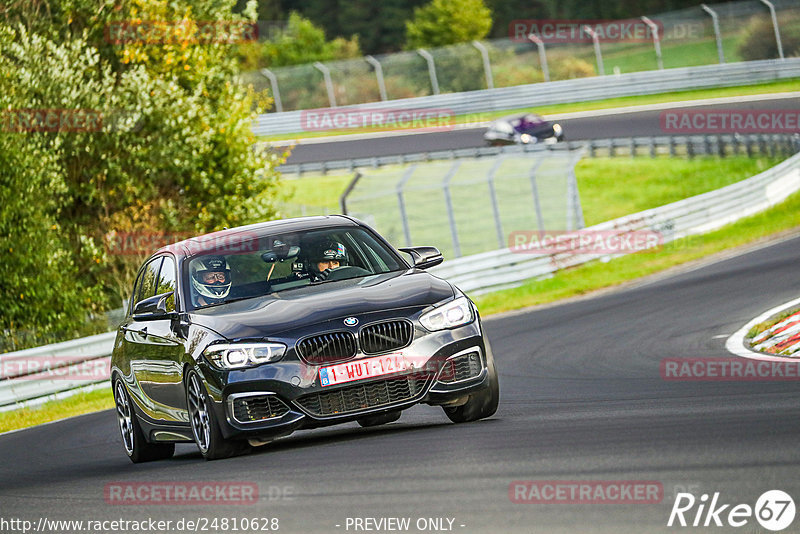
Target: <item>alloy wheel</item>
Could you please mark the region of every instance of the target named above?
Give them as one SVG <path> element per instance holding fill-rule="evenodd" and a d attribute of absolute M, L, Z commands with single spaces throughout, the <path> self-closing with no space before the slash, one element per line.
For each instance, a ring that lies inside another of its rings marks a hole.
<path fill-rule="evenodd" d="M 133 454 L 134 446 L 134 433 L 133 422 L 131 412 L 131 408 L 128 401 L 124 386 L 121 380 L 118 380 L 115 388 L 115 401 L 118 420 L 124 446 L 128 455 Z"/>
<path fill-rule="evenodd" d="M 207 451 L 210 443 L 210 425 L 208 407 L 200 382 L 196 374 L 191 374 L 189 381 L 189 407 L 192 430 L 196 443 L 203 452 Z"/>

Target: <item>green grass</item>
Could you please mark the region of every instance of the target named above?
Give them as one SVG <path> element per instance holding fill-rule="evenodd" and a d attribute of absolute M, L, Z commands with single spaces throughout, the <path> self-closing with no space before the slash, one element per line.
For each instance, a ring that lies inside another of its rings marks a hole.
<path fill-rule="evenodd" d="M 699 157 L 691 160 L 679 158 L 586 158 L 577 163 L 576 174 L 586 226 L 590 226 L 596 223 L 655 207 L 722 187 L 756 174 L 779 162 L 765 158 L 750 159 L 742 156 L 721 159 L 714 157 Z M 299 215 L 298 206 L 305 205 L 309 214 L 339 211 L 339 198 L 352 179 L 352 174 L 333 174 L 322 176 L 310 176 L 284 181 L 284 195 L 287 199 L 285 214 L 289 216 Z M 396 176 L 400 171 L 393 167 L 381 169 L 381 175 Z M 487 197 L 475 195 L 473 199 L 485 204 Z M 382 188 L 391 190 L 392 180 L 386 180 Z M 365 173 L 374 174 L 378 170 L 366 170 Z M 393 196 L 388 199 L 394 204 L 397 198 Z"/>
<path fill-rule="evenodd" d="M 519 287 L 500 291 L 478 297 L 476 303 L 482 314 L 486 315 L 543 304 L 611 287 L 732 248 L 750 243 L 777 233 L 800 227 L 800 193 L 795 193 L 785 202 L 764 212 L 729 225 L 717 231 L 700 236 L 695 236 L 666 245 L 656 252 L 643 252 L 618 258 L 605 263 L 597 261 L 572 269 L 558 272 L 551 278 L 539 281 L 528 281 Z"/>
<path fill-rule="evenodd" d="M 661 94 L 638 96 L 620 97 L 595 101 L 546 105 L 534 108 L 527 107 L 489 112 L 459 115 L 455 117 L 454 124 L 478 124 L 508 115 L 533 111 L 545 116 L 557 114 L 616 108 L 621 107 L 658 104 L 662 103 L 717 98 L 797 91 L 798 79 L 780 81 L 733 87 L 680 91 Z M 360 128 L 310 132 L 301 132 L 261 136 L 260 141 L 277 141 L 374 132 L 382 130 L 374 128 Z"/>
<path fill-rule="evenodd" d="M 768 158 L 751 159 L 741 156 L 728 158 L 702 157 L 693 159 L 667 158 L 609 158 L 583 159 L 576 167 L 576 174 L 586 226 L 590 226 L 601 222 L 666 204 L 726 186 L 759 173 L 779 162 Z"/>
<path fill-rule="evenodd" d="M 664 68 L 671 68 L 697 66 L 713 64 L 718 62 L 718 55 L 715 38 L 710 38 L 688 42 L 684 41 L 666 46 L 662 45 L 662 57 Z M 637 72 L 657 69 L 657 62 L 655 52 L 652 43 L 643 43 L 637 46 L 625 45 L 617 45 L 618 50 L 612 49 L 603 53 L 604 65 L 607 74 L 614 73 L 614 67 L 618 67 L 621 73 Z M 739 39 L 735 36 L 728 36 L 723 39 L 723 46 L 726 62 L 731 63 L 741 61 L 738 51 Z M 594 64 L 594 57 L 584 59 Z"/>
<path fill-rule="evenodd" d="M 24 428 L 77 415 L 108 409 L 114 407 L 113 395 L 110 387 L 102 388 L 93 391 L 79 393 L 65 399 L 52 401 L 36 407 L 24 408 L 0 413 L 0 433 L 12 430 Z"/>

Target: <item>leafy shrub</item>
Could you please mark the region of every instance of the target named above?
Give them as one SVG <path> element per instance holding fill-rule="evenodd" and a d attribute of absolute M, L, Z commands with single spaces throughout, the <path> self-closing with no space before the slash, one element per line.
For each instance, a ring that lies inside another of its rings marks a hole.
<path fill-rule="evenodd" d="M 779 57 L 771 16 L 753 16 L 743 32 L 743 36 L 738 48 L 739 55 L 745 60 L 775 59 Z M 778 18 L 779 28 L 784 55 L 788 57 L 800 55 L 800 15 L 781 13 Z"/>
<path fill-rule="evenodd" d="M 549 68 L 552 80 L 557 80 L 570 79 L 594 76 L 596 74 L 595 67 L 586 61 L 578 58 L 568 56 L 566 57 L 555 57 L 549 61 Z"/>
<path fill-rule="evenodd" d="M 272 193 L 276 188 L 278 155 L 254 151 L 251 121 L 265 103 L 254 102 L 253 96 L 231 81 L 237 70 L 231 44 L 221 42 L 199 43 L 190 36 L 177 42 L 115 44 L 104 37 L 110 23 L 130 20 L 201 21 L 247 20 L 232 14 L 233 0 L 133 0 L 117 7 L 104 0 L 42 0 L 32 14 L 26 11 L 31 5 L 22 1 L 0 12 L 0 107 L 11 121 L 17 110 L 91 110 L 103 119 L 93 128 L 24 131 L 6 124 L 0 130 L 0 194 L 4 195 L 0 217 L 0 246 L 6 260 L 0 263 L 0 299 L 5 303 L 0 314 L 0 327 L 10 336 L 23 331 L 58 332 L 67 337 L 82 333 L 88 314 L 118 307 L 128 292 L 140 258 L 112 254 L 106 247 L 105 236 L 115 232 L 157 233 L 200 232 L 273 218 Z"/>

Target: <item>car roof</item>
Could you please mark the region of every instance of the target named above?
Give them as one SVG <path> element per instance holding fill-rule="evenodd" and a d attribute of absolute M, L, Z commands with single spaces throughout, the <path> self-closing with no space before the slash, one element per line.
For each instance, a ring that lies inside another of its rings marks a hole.
<path fill-rule="evenodd" d="M 253 238 L 273 235 L 277 233 L 283 233 L 330 227 L 345 226 L 359 226 L 355 220 L 349 217 L 341 215 L 330 215 L 326 216 L 315 216 L 283 219 L 256 223 L 244 226 L 227 229 L 200 235 L 162 247 L 153 254 L 155 255 L 168 250 L 177 256 L 190 257 L 198 254 L 205 249 L 204 244 L 216 239 L 225 240 L 244 234 L 252 234 Z"/>

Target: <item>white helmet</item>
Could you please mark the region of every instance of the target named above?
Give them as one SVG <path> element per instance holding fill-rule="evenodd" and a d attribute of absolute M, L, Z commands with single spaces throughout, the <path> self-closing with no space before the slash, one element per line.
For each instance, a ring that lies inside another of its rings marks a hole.
<path fill-rule="evenodd" d="M 191 268 L 191 282 L 192 286 L 197 293 L 207 299 L 211 299 L 215 301 L 219 301 L 225 298 L 229 293 L 231 286 L 231 275 L 229 267 L 224 257 L 220 256 L 207 256 L 193 261 Z M 207 280 L 207 273 L 217 273 L 218 276 L 213 280 Z"/>

